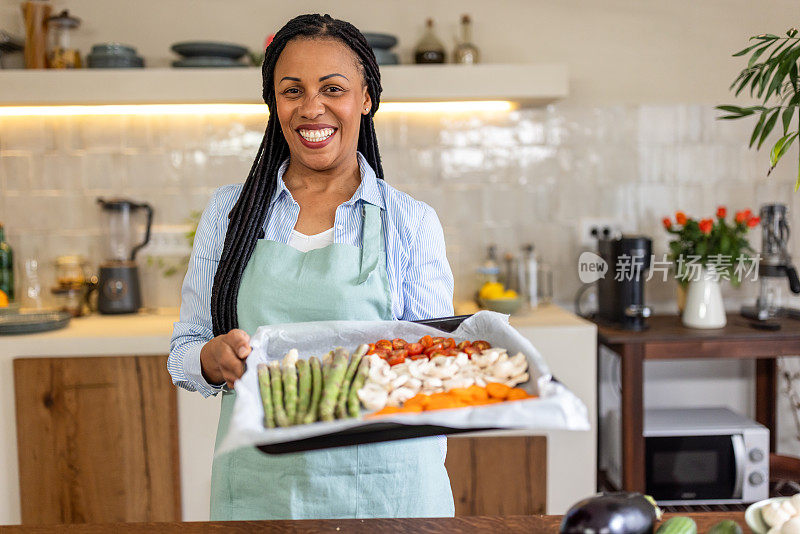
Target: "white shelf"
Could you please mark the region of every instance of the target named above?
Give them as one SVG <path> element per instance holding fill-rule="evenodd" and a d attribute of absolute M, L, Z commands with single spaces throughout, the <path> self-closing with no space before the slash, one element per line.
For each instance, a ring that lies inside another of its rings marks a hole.
<path fill-rule="evenodd" d="M 261 103 L 261 72 L 259 68 L 239 68 L 234 69 L 89 69 L 56 71 L 38 70 L 0 70 L 0 105 L 124 104 L 195 103 Z M 402 65 L 381 67 L 383 92 L 381 100 L 401 102 L 485 100 L 508 100 L 527 106 L 543 105 L 566 97 L 568 93 L 568 75 L 566 66 L 559 64 L 482 64 L 477 65 Z"/>

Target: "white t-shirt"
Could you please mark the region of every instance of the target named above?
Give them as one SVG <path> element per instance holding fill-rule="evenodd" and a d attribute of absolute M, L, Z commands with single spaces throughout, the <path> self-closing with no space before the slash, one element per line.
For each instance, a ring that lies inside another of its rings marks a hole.
<path fill-rule="evenodd" d="M 333 227 L 325 231 L 314 235 L 308 236 L 293 229 L 287 244 L 292 247 L 302 252 L 323 248 L 333 243 L 334 235 L 334 229 Z"/>

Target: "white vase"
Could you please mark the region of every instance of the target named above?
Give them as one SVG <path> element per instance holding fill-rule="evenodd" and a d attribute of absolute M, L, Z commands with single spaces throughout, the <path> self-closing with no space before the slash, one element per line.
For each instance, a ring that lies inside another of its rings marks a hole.
<path fill-rule="evenodd" d="M 684 326 L 692 328 L 704 328 L 708 329 L 721 328 L 726 325 L 726 315 L 719 280 L 712 269 L 703 268 L 699 276 L 689 282 L 684 309 L 682 315 L 682 322 Z"/>

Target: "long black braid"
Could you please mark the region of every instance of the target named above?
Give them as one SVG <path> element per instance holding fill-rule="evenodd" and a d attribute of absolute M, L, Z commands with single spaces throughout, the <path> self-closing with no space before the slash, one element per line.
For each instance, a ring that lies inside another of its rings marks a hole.
<path fill-rule="evenodd" d="M 245 268 L 254 250 L 272 198 L 277 188 L 277 173 L 281 164 L 289 155 L 289 149 L 278 119 L 274 89 L 274 69 L 280 55 L 288 42 L 295 38 L 335 38 L 351 48 L 358 58 L 372 103 L 370 114 L 362 115 L 357 150 L 362 153 L 379 178 L 384 178 L 372 116 L 378 108 L 381 93 L 380 72 L 373 52 L 361 32 L 350 23 L 335 19 L 328 15 L 308 14 L 295 17 L 279 30 L 266 50 L 262 67 L 263 99 L 268 106 L 269 116 L 265 134 L 239 198 L 229 215 L 230 220 L 220 261 L 214 279 L 211 302 L 211 311 L 214 335 L 220 335 L 238 327 L 237 301 L 240 282 Z"/>

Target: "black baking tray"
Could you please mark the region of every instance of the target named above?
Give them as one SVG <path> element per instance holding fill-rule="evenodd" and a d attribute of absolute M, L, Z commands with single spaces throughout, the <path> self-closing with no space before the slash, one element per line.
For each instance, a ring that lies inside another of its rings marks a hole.
<path fill-rule="evenodd" d="M 457 428 L 429 425 L 406 425 L 390 422 L 375 422 L 371 424 L 324 435 L 274 444 L 263 445 L 256 447 L 263 452 L 270 454 L 281 454 L 329 448 L 432 436 L 446 434 L 450 434 L 496 430 L 492 427 L 484 428 Z M 413 321 L 417 323 L 433 327 L 446 332 L 452 332 L 466 319 L 472 315 L 462 315 Z"/>

